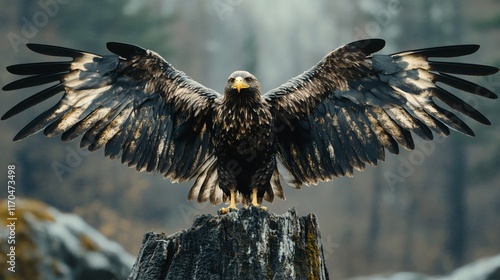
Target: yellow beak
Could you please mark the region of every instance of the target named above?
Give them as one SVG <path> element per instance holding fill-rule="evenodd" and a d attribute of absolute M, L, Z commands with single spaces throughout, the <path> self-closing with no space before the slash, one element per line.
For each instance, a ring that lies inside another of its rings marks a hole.
<path fill-rule="evenodd" d="M 241 89 L 249 88 L 249 84 L 244 81 L 242 77 L 238 76 L 233 83 L 232 88 L 237 90 L 239 94 Z"/>

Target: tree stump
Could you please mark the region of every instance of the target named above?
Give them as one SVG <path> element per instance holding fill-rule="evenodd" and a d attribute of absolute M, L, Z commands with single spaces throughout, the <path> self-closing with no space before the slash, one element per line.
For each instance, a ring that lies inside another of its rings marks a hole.
<path fill-rule="evenodd" d="M 145 279 L 259 279 L 328 279 L 328 273 L 326 268 L 317 220 L 315 214 L 310 214 L 304 217 L 298 217 L 294 209 L 282 215 L 271 214 L 258 208 L 248 207 L 222 215 L 213 216 L 207 214 L 196 217 L 192 227 L 168 236 L 163 233 L 149 232 L 145 234 L 139 254 L 128 279 L 134 280 Z"/>

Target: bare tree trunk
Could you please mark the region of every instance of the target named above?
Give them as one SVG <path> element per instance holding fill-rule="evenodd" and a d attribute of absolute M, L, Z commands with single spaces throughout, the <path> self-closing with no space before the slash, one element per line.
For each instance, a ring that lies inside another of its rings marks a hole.
<path fill-rule="evenodd" d="M 444 182 L 440 190 L 443 194 L 446 214 L 446 220 L 443 224 L 442 230 L 446 237 L 446 241 L 443 245 L 443 251 L 447 256 L 442 258 L 442 263 L 438 265 L 445 271 L 452 267 L 457 267 L 463 263 L 467 248 L 466 227 L 467 223 L 466 184 L 467 177 L 465 176 L 466 164 L 465 144 L 460 139 L 460 135 L 451 135 L 443 147 L 446 152 L 446 158 L 438 159 L 443 168 Z M 464 23 L 463 0 L 447 0 L 439 1 L 425 0 L 414 4 L 419 8 L 420 12 L 411 14 L 404 21 L 406 29 L 413 31 L 406 34 L 411 34 L 413 40 L 405 37 L 406 41 L 432 46 L 463 43 Z M 409 209 L 409 213 L 416 212 L 421 205 L 412 205 L 413 209 Z M 439 17 L 433 15 L 433 11 L 439 11 Z M 436 168 L 433 164 L 429 168 Z M 412 235 L 407 235 L 410 240 Z M 409 239 L 407 244 L 412 244 Z"/>
<path fill-rule="evenodd" d="M 381 222 L 380 213 L 380 209 L 382 193 L 382 185 L 380 171 L 374 174 L 372 195 L 369 226 L 368 230 L 367 243 L 367 250 L 366 255 L 368 260 L 372 262 L 377 254 L 376 250 L 378 241 L 380 233 L 380 226 Z"/>
<path fill-rule="evenodd" d="M 192 227 L 186 230 L 167 236 L 162 233 L 149 232 L 145 234 L 141 249 L 129 279 L 131 280 L 146 279 L 150 280 L 157 279 L 328 279 L 328 273 L 325 265 L 319 229 L 314 213 L 304 217 L 298 217 L 293 209 L 282 215 L 271 214 L 253 207 L 240 209 L 223 216 L 204 215 L 197 217 Z"/>
<path fill-rule="evenodd" d="M 466 230 L 467 218 L 466 197 L 466 184 L 467 178 L 465 175 L 467 161 L 465 151 L 466 147 L 460 138 L 452 137 L 448 143 L 451 151 L 450 154 L 451 156 L 448 160 L 448 178 L 446 186 L 446 195 L 449 205 L 448 209 L 447 230 L 447 240 L 445 248 L 450 257 L 452 266 L 456 267 L 463 264 L 466 252 L 467 245 Z M 448 35 L 452 43 L 460 43 L 464 29 L 463 24 L 463 2 L 460 0 L 449 0 L 449 7 L 453 7 L 449 20 L 454 27 Z"/>
<path fill-rule="evenodd" d="M 463 264 L 466 251 L 466 205 L 465 201 L 466 185 L 465 166 L 464 162 L 466 161 L 464 146 L 459 141 L 450 139 L 450 147 L 453 151 L 452 156 L 449 160 L 448 171 L 450 175 L 447 183 L 446 196 L 448 200 L 449 207 L 448 208 L 447 231 L 447 238 L 445 248 L 451 260 L 451 266 L 456 267 Z"/>

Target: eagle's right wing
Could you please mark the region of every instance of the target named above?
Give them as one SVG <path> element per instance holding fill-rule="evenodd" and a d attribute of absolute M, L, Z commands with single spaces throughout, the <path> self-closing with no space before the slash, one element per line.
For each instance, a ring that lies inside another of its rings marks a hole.
<path fill-rule="evenodd" d="M 120 43 L 107 43 L 108 49 L 117 55 L 104 56 L 62 47 L 36 44 L 28 44 L 28 48 L 35 52 L 51 56 L 70 57 L 72 61 L 66 61 L 23 64 L 10 66 L 6 69 L 13 74 L 30 76 L 13 82 L 2 88 L 7 91 L 52 83 L 56 83 L 21 102 L 6 113 L 1 120 L 9 118 L 59 93 L 64 93 L 59 102 L 30 122 L 15 136 L 14 140 L 20 140 L 43 129 L 46 136 L 62 135 L 62 141 L 70 141 L 83 134 L 80 145 L 94 151 L 105 145 L 105 155 L 115 159 L 121 155 L 121 161 L 131 167 L 135 166 L 138 171 L 156 171 L 175 181 L 188 180 L 200 174 L 212 155 L 213 149 L 211 141 L 210 121 L 212 107 L 220 95 L 216 92 L 201 85 L 173 67 L 156 53 L 136 46 Z"/>
<path fill-rule="evenodd" d="M 469 75 L 491 75 L 498 71 L 497 67 L 444 61 L 433 61 L 435 57 L 458 57 L 473 53 L 480 47 L 476 45 L 462 45 L 431 48 L 401 52 L 390 55 L 373 54 L 384 47 L 384 40 L 372 39 L 354 42 L 338 48 L 330 53 L 314 67 L 277 88 L 265 93 L 264 97 L 271 106 L 278 120 L 277 136 L 280 159 L 293 177 L 290 183 L 298 187 L 332 179 L 333 177 L 352 176 L 353 169 L 364 170 L 365 164 L 376 165 L 378 160 L 385 160 L 385 149 L 397 155 L 400 145 L 408 149 L 415 148 L 411 132 L 426 140 L 432 140 L 434 132 L 445 137 L 451 128 L 468 135 L 474 135 L 472 129 L 453 112 L 459 112 L 483 124 L 490 124 L 489 120 L 473 107 L 450 92 L 440 84 L 491 99 L 497 98 L 496 94 L 481 86 L 450 74 Z M 439 103 L 444 103 L 447 107 L 441 107 Z"/>

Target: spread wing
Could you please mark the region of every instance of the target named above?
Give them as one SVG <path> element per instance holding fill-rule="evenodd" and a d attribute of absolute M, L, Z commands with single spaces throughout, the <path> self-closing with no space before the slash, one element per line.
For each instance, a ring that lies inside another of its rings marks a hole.
<path fill-rule="evenodd" d="M 174 180 L 186 180 L 196 176 L 200 168 L 211 156 L 213 150 L 209 125 L 212 107 L 219 94 L 199 84 L 174 68 L 156 53 L 136 46 L 120 43 L 108 43 L 107 48 L 116 55 L 101 55 L 60 47 L 36 44 L 28 44 L 28 48 L 37 53 L 53 56 L 68 57 L 73 60 L 65 61 L 24 64 L 10 66 L 6 69 L 13 74 L 29 76 L 10 83 L 2 89 L 6 91 L 48 84 L 52 85 L 21 102 L 6 113 L 1 119 L 7 119 L 59 93 L 64 93 L 59 102 L 29 123 L 15 136 L 14 140 L 20 140 L 43 129 L 46 136 L 62 135 L 62 141 L 70 141 L 83 134 L 80 145 L 93 151 L 105 146 L 105 155 L 115 159 L 121 155 L 121 161 L 131 167 L 135 166 L 138 171 L 157 171 Z"/>
<path fill-rule="evenodd" d="M 365 164 L 374 165 L 385 157 L 384 148 L 393 153 L 398 154 L 398 144 L 408 149 L 415 148 L 411 132 L 426 140 L 433 139 L 433 131 L 441 135 L 448 135 L 451 129 L 473 136 L 473 131 L 453 112 L 457 111 L 483 124 L 490 125 L 488 119 L 467 103 L 451 93 L 440 84 L 491 99 L 498 97 L 490 90 L 450 74 L 471 75 L 488 75 L 498 72 L 496 67 L 450 62 L 439 62 L 428 59 L 434 57 L 457 57 L 473 53 L 480 47 L 476 45 L 464 45 L 430 48 L 403 52 L 390 55 L 371 55 L 384 47 L 384 40 L 374 39 L 355 42 L 341 47 L 333 51 L 311 69 L 264 95 L 265 100 L 270 103 L 278 120 L 277 124 L 279 157 L 293 177 L 290 183 L 298 187 L 341 176 L 352 176 L 353 169 L 364 170 Z M 449 107 L 444 108 L 436 104 L 437 99 Z"/>

